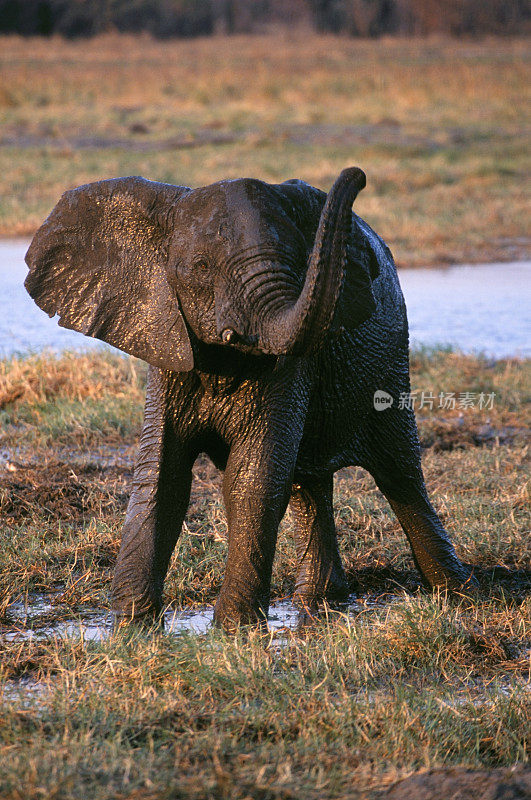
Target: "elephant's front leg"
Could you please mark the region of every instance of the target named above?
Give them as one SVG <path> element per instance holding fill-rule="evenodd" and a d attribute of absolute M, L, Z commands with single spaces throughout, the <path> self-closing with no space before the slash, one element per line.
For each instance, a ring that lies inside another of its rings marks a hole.
<path fill-rule="evenodd" d="M 259 422 L 255 432 L 237 444 L 231 451 L 224 476 L 223 491 L 229 529 L 229 547 L 224 580 L 214 614 L 215 622 L 230 630 L 240 624 L 253 623 L 266 620 L 268 615 L 271 575 L 278 527 L 288 504 L 301 430 L 275 430 L 268 420 L 263 425 Z"/>
<path fill-rule="evenodd" d="M 157 617 L 161 610 L 163 584 L 171 556 L 180 532 L 190 495 L 192 457 L 176 435 L 170 407 L 170 374 L 154 368 L 150 368 L 145 407 L 144 423 L 134 476 L 132 493 L 129 501 L 111 593 L 113 610 L 119 617 L 132 619 Z"/>
<path fill-rule="evenodd" d="M 290 506 L 294 517 L 296 538 L 297 568 L 295 591 L 295 600 L 307 607 L 315 607 L 323 600 L 346 600 L 349 593 L 348 583 L 342 566 L 338 548 L 333 512 L 333 478 L 331 474 L 322 480 L 308 479 L 294 484 L 291 497 Z"/>

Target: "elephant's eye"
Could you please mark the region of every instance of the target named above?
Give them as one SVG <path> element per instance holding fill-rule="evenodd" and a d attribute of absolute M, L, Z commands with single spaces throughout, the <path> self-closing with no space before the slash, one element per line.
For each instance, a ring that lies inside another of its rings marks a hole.
<path fill-rule="evenodd" d="M 210 270 L 208 262 L 205 258 L 196 258 L 198 259 L 184 261 L 177 263 L 176 268 L 177 277 L 183 281 L 193 282 L 198 281 L 204 283 Z"/>

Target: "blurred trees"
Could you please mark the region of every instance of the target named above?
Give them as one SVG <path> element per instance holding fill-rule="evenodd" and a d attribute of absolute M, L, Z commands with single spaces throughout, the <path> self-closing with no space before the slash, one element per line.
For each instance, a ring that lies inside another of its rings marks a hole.
<path fill-rule="evenodd" d="M 90 36 L 110 30 L 137 32 L 146 31 L 158 37 L 191 36 L 212 33 L 214 29 L 213 18 L 213 0 L 0 0 L 0 31 L 20 33 L 24 35 L 49 35 L 53 32 L 67 37 Z"/>
<path fill-rule="evenodd" d="M 319 30 L 337 33 L 343 32 L 356 36 L 376 36 L 384 34 L 423 35 L 434 33 L 443 33 L 457 36 L 485 34 L 522 34 L 530 31 L 531 11 L 528 0 L 308 0 L 315 25 Z"/>
<path fill-rule="evenodd" d="M 441 33 L 454 35 L 521 34 L 530 31 L 531 13 L 528 0 L 0 0 L 0 32 L 28 35 L 48 35 L 56 33 L 69 37 L 90 36 L 109 30 L 138 32 L 146 31 L 157 37 L 183 37 L 221 33 L 253 32 L 263 30 L 272 25 L 311 25 L 319 31 L 369 37 L 385 34 L 422 35 Z"/>

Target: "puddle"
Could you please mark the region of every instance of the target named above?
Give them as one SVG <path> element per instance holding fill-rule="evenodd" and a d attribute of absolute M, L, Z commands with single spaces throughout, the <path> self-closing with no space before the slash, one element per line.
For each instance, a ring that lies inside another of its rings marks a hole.
<path fill-rule="evenodd" d="M 448 710 L 459 716 L 463 715 L 471 707 L 478 710 L 495 706 L 501 698 L 514 699 L 523 698 L 527 701 L 531 693 L 531 684 L 516 685 L 512 682 L 498 680 L 483 682 L 477 680 L 468 687 L 457 688 L 445 697 L 436 697 L 435 701 L 440 708 Z"/>
<path fill-rule="evenodd" d="M 18 679 L 6 681 L 0 689 L 0 703 L 3 702 L 7 704 L 16 703 L 19 708 L 26 708 L 42 701 L 49 688 L 46 684 L 28 677 L 22 677 Z"/>
<path fill-rule="evenodd" d="M 8 607 L 9 618 L 12 622 L 12 627 L 0 631 L 0 639 L 7 642 L 29 640 L 41 640 L 53 638 L 67 638 L 80 635 L 85 641 L 101 641 L 111 634 L 115 620 L 111 613 L 90 613 L 75 619 L 56 621 L 46 619 L 57 612 L 57 607 L 43 597 L 32 600 L 29 607 L 21 603 L 15 603 Z M 212 624 L 214 609 L 213 606 L 181 611 L 169 610 L 164 615 L 164 633 L 177 635 L 188 633 L 199 635 L 206 634 Z M 271 632 L 280 632 L 287 629 L 296 630 L 300 614 L 290 601 L 279 601 L 271 605 L 268 623 Z"/>
<path fill-rule="evenodd" d="M 37 614 L 32 606 L 31 616 L 17 617 L 14 611 L 14 606 L 10 606 L 8 610 L 9 619 L 13 621 L 10 626 L 0 630 L 0 642 L 41 641 L 56 638 L 69 638 L 78 636 L 87 641 L 100 641 L 111 633 L 113 625 L 113 618 L 111 614 L 93 613 L 85 615 L 72 619 L 58 621 L 52 618 L 57 615 L 57 608 L 43 603 Z"/>
<path fill-rule="evenodd" d="M 114 616 L 109 612 L 88 612 L 76 618 L 65 618 L 66 609 L 61 608 L 61 593 L 42 595 L 35 595 L 13 603 L 8 607 L 0 633 L 0 643 L 44 642 L 56 639 L 81 639 L 86 642 L 100 642 L 111 636 L 114 626 Z M 527 697 L 531 691 L 531 683 L 515 681 L 515 676 L 498 675 L 487 679 L 475 678 L 448 689 L 449 693 L 435 698 L 436 703 L 457 715 L 467 714 L 468 707 L 480 708 L 493 705 L 503 696 L 510 698 L 523 694 Z M 290 645 L 289 633 L 297 630 L 300 620 L 299 610 L 287 598 L 271 603 L 268 625 L 271 636 L 269 646 L 272 652 L 280 657 Z M 205 635 L 212 625 L 214 606 L 178 611 L 170 609 L 164 614 L 164 635 L 180 636 L 185 634 Z M 13 703 L 22 708 L 42 703 L 52 686 L 25 675 L 6 681 L 0 688 L 0 703 Z M 337 611 L 331 609 L 320 616 L 326 620 L 327 613 L 333 625 L 335 617 L 344 623 L 346 618 L 355 622 L 362 615 L 388 608 L 393 605 L 404 602 L 404 596 L 387 594 L 378 596 L 360 597 L 351 596 L 348 602 Z M 379 689 L 359 689 L 356 695 L 360 701 L 372 703 L 381 697 L 381 691 L 389 692 L 389 686 Z M 306 639 L 296 639 L 304 643 Z"/>
<path fill-rule="evenodd" d="M 56 638 L 82 637 L 86 641 L 94 642 L 101 641 L 110 635 L 114 626 L 114 616 L 109 612 L 87 612 L 75 618 L 57 619 L 63 613 L 59 604 L 53 601 L 61 595 L 36 595 L 21 601 L 14 602 L 8 607 L 6 616 L 9 621 L 0 632 L 0 641 L 9 642 L 30 640 L 39 641 Z M 171 609 L 164 614 L 164 630 L 166 634 L 180 635 L 187 633 L 199 635 L 207 633 L 213 621 L 213 606 L 178 611 Z M 281 637 L 284 632 L 297 630 L 300 620 L 300 613 L 290 600 L 279 600 L 271 604 L 267 626 L 275 638 Z M 384 607 L 401 599 L 397 596 L 387 595 L 378 598 L 351 598 L 340 610 L 340 614 L 353 615 Z M 332 616 L 338 612 L 331 609 L 328 613 Z"/>
<path fill-rule="evenodd" d="M 164 614 L 164 629 L 166 633 L 175 634 L 191 633 L 200 635 L 208 632 L 213 620 L 214 606 L 186 611 L 176 611 L 172 610 L 168 611 Z"/>
<path fill-rule="evenodd" d="M 54 613 L 54 608 L 53 599 L 57 596 L 53 594 L 41 595 L 43 596 L 35 595 L 29 597 L 24 601 L 18 601 L 11 604 L 8 607 L 9 616 L 15 620 L 17 624 L 27 625 L 29 621 L 37 620 L 49 614 Z"/>

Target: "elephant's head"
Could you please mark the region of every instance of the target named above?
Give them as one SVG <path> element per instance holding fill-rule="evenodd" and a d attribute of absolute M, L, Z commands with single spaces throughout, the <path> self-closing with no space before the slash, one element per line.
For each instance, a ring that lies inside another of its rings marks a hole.
<path fill-rule="evenodd" d="M 152 364 L 177 371 L 191 370 L 195 361 L 191 339 L 241 350 L 275 355 L 303 353 L 317 347 L 334 320 L 347 264 L 348 310 L 340 317 L 354 328 L 370 316 L 375 307 L 371 287 L 371 259 L 351 212 L 352 203 L 366 180 L 360 169 L 344 169 L 328 196 L 298 180 L 272 186 L 254 179 L 224 181 L 194 190 L 131 177 L 93 183 L 65 193 L 35 237 L 25 258 L 30 268 L 25 284 L 29 293 L 48 315 L 59 314 L 59 324 L 105 341 Z"/>

